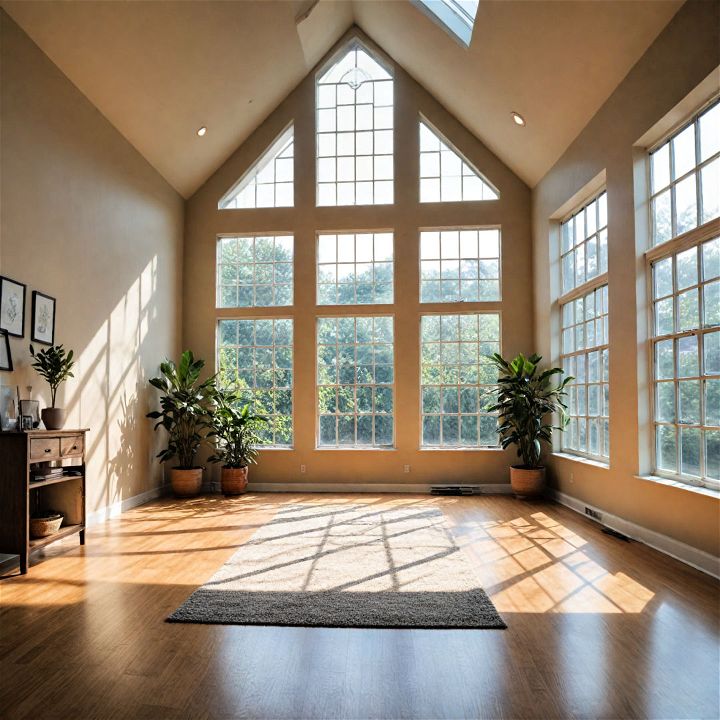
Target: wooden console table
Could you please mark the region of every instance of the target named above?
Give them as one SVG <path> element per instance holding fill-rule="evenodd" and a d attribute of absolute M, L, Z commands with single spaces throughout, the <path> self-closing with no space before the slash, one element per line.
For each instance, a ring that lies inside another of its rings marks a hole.
<path fill-rule="evenodd" d="M 81 546 L 85 541 L 85 441 L 87 429 L 58 430 L 35 430 L 20 432 L 0 432 L 0 553 L 18 554 L 21 574 L 27 573 L 29 560 L 32 553 L 60 539 L 78 532 Z M 30 533 L 30 516 L 37 510 L 56 510 L 64 515 L 63 523 L 58 532 L 44 538 L 31 538 Z M 65 474 L 33 482 L 33 476 L 50 466 L 63 466 Z"/>

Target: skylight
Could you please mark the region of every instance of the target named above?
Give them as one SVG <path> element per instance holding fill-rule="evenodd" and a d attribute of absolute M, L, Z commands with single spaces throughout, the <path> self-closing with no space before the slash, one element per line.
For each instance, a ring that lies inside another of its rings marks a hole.
<path fill-rule="evenodd" d="M 479 0 L 412 0 L 413 3 L 435 21 L 440 23 L 446 31 L 462 43 L 465 47 L 469 47 L 471 41 L 474 23 L 478 9 Z"/>

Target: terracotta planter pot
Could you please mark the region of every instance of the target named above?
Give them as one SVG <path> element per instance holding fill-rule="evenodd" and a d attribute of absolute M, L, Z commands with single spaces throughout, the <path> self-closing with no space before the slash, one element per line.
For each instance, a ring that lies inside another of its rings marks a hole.
<path fill-rule="evenodd" d="M 238 495 L 243 494 L 246 490 L 248 482 L 248 466 L 240 468 L 222 467 L 221 472 L 221 490 L 224 495 Z"/>
<path fill-rule="evenodd" d="M 511 466 L 510 471 L 512 492 L 518 497 L 538 497 L 542 495 L 545 487 L 545 467 Z"/>
<path fill-rule="evenodd" d="M 44 408 L 41 412 L 41 417 L 46 429 L 51 430 L 59 430 L 63 428 L 66 418 L 66 410 L 61 408 L 56 408 Z"/>
<path fill-rule="evenodd" d="M 187 469 L 171 468 L 171 484 L 173 492 L 176 497 L 192 497 L 198 495 L 201 489 L 203 469 L 202 467 Z"/>

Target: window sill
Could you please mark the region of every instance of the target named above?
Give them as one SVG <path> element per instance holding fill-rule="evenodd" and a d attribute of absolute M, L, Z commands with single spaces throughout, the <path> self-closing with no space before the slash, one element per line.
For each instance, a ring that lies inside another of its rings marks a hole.
<path fill-rule="evenodd" d="M 706 487 L 698 486 L 667 478 L 651 475 L 636 475 L 635 478 L 644 481 L 652 482 L 658 484 L 667 486 L 698 494 L 717 499 L 720 499 L 720 491 Z"/>
<path fill-rule="evenodd" d="M 610 469 L 609 463 L 595 460 L 574 454 L 561 452 L 552 452 L 552 457 L 584 464 L 594 467 L 606 470 Z"/>
<path fill-rule="evenodd" d="M 503 452 L 501 447 L 482 446 L 480 447 L 448 446 L 426 446 L 418 448 L 420 452 L 495 452 Z"/>

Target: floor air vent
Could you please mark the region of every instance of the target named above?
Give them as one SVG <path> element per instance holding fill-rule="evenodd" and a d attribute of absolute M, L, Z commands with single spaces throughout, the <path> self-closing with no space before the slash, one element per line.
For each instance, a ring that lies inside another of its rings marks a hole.
<path fill-rule="evenodd" d="M 459 485 L 455 486 L 441 485 L 431 486 L 431 494 L 438 495 L 442 495 L 457 496 L 478 494 L 478 489 L 474 486 L 465 486 Z"/>

